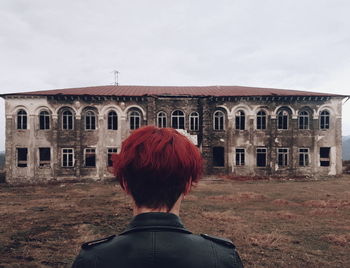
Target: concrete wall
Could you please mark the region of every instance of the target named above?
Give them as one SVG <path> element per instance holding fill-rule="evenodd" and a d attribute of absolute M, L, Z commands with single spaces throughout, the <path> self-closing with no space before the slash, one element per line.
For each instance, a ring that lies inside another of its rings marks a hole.
<path fill-rule="evenodd" d="M 6 96 L 6 155 L 7 181 L 12 184 L 23 183 L 34 183 L 72 179 L 101 179 L 113 177 L 107 167 L 107 148 L 120 148 L 123 140 L 130 134 L 128 112 L 136 108 L 142 115 L 142 125 L 155 125 L 158 112 L 162 111 L 167 114 L 167 126 L 171 127 L 171 114 L 175 109 L 185 112 L 185 128 L 189 134 L 197 136 L 198 145 L 206 161 L 205 172 L 209 174 L 228 173 L 246 176 L 277 176 L 334 175 L 342 173 L 341 148 L 341 98 L 271 97 L 266 98 L 190 97 L 128 97 L 74 96 L 38 97 Z M 97 113 L 97 125 L 95 130 L 84 130 L 84 112 L 87 108 Z M 75 167 L 62 168 L 62 148 L 73 148 L 75 152 Z M 74 114 L 74 130 L 62 130 L 62 118 L 61 114 L 64 109 L 70 109 Z M 85 167 L 83 162 L 84 148 L 95 148 L 97 156 L 96 167 Z M 278 131 L 276 115 L 281 108 L 289 112 L 289 129 Z M 51 147 L 51 162 L 49 166 L 38 166 L 39 147 Z M 303 108 L 310 112 L 310 129 L 304 130 L 298 129 L 298 114 Z M 224 111 L 225 117 L 225 130 L 213 130 L 213 113 L 218 110 Z M 28 167 L 17 167 L 16 147 L 28 148 Z M 214 167 L 213 162 L 213 147 L 224 147 L 224 167 Z M 258 147 L 267 147 L 267 167 L 256 167 L 256 151 Z M 44 109 L 50 112 L 50 130 L 39 130 L 39 112 Z M 320 167 L 319 147 L 331 147 L 330 166 Z M 16 124 L 18 109 L 24 109 L 28 115 L 28 129 L 18 130 Z M 301 168 L 298 163 L 298 150 L 302 147 L 309 148 L 310 165 Z M 319 130 L 319 114 L 324 108 L 330 112 L 330 128 L 326 130 Z M 267 129 L 263 130 L 256 130 L 256 114 L 261 108 L 267 113 Z M 118 113 L 118 130 L 107 130 L 107 114 L 111 109 Z M 277 163 L 277 148 L 289 148 L 287 167 L 279 167 Z M 199 131 L 189 131 L 189 116 L 190 112 L 199 112 Z M 240 109 L 245 113 L 245 130 L 236 130 L 235 125 L 235 115 Z M 235 166 L 235 148 L 245 148 L 245 166 Z"/>

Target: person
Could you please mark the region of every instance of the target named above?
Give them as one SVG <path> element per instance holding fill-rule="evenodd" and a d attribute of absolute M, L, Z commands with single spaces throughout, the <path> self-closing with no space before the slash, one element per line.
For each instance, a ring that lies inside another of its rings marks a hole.
<path fill-rule="evenodd" d="M 136 130 L 123 142 L 121 152 L 113 156 L 113 163 L 114 173 L 124 191 L 132 197 L 134 218 L 124 232 L 102 239 L 84 243 L 80 252 L 73 264 L 73 268 L 87 267 L 156 268 L 199 268 L 244 267 L 233 243 L 229 240 L 203 234 L 199 235 L 193 234 L 184 227 L 179 217 L 181 202 L 186 194 L 190 192 L 192 186 L 198 182 L 202 174 L 202 157 L 197 147 L 186 137 L 174 129 L 147 126 Z"/>

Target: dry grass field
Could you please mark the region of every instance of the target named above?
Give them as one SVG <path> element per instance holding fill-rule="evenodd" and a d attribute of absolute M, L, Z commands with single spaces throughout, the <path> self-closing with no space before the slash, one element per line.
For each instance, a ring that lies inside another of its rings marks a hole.
<path fill-rule="evenodd" d="M 202 181 L 184 201 L 181 216 L 186 227 L 195 233 L 208 233 L 213 235 L 227 237 L 234 241 L 246 267 L 350 267 L 350 175 L 341 178 L 313 181 L 297 181 L 293 180 L 275 181 Z M 82 242 L 121 232 L 131 217 L 130 201 L 115 183 L 69 183 L 45 186 L 33 186 L 11 187 L 0 184 L 0 267 L 69 267 Z"/>

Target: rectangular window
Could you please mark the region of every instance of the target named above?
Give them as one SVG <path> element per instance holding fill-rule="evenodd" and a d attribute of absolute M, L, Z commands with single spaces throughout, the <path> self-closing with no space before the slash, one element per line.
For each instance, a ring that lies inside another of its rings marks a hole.
<path fill-rule="evenodd" d="M 236 165 L 239 166 L 244 166 L 245 164 L 245 149 L 243 148 L 236 148 Z"/>
<path fill-rule="evenodd" d="M 17 148 L 17 167 L 27 167 L 28 157 L 28 149 L 26 148 Z"/>
<path fill-rule="evenodd" d="M 94 148 L 85 148 L 84 153 L 85 167 L 95 167 L 96 165 L 96 149 Z"/>
<path fill-rule="evenodd" d="M 213 147 L 213 166 L 220 167 L 224 167 L 225 163 L 224 152 L 224 147 Z"/>
<path fill-rule="evenodd" d="M 320 166 L 330 166 L 330 147 L 320 147 Z"/>
<path fill-rule="evenodd" d="M 256 157 L 257 163 L 256 163 L 258 167 L 266 167 L 267 161 L 267 149 L 265 148 L 257 148 L 256 151 L 256 155 L 257 155 Z"/>
<path fill-rule="evenodd" d="M 50 166 L 51 157 L 50 148 L 39 148 L 39 166 Z"/>
<path fill-rule="evenodd" d="M 280 167 L 284 167 L 288 166 L 288 155 L 289 149 L 287 148 L 278 148 L 277 151 L 277 162 Z"/>
<path fill-rule="evenodd" d="M 299 148 L 299 166 L 308 166 L 309 164 L 309 149 L 307 148 Z"/>
<path fill-rule="evenodd" d="M 107 153 L 107 166 L 109 167 L 113 166 L 112 155 L 117 153 L 117 148 L 108 148 Z"/>
<path fill-rule="evenodd" d="M 74 165 L 74 149 L 70 148 L 62 148 L 62 167 L 73 167 Z"/>

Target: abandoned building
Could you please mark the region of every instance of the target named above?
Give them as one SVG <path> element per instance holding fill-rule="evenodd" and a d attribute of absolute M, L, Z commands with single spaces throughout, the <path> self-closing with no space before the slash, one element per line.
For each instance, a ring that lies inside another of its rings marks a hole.
<path fill-rule="evenodd" d="M 233 86 L 188 87 L 128 86 L 115 85 L 6 94 L 0 95 L 5 99 L 6 113 L 6 162 L 7 182 L 14 184 L 90 178 L 97 179 L 110 178 L 111 155 L 119 151 L 123 141 L 133 130 L 145 125 L 176 128 L 193 141 L 199 148 L 205 160 L 205 174 L 232 174 L 242 176 L 301 176 L 318 174 L 333 175 L 342 173 L 341 119 L 342 101 L 347 96 L 303 91 Z"/>

